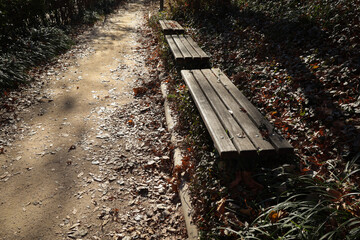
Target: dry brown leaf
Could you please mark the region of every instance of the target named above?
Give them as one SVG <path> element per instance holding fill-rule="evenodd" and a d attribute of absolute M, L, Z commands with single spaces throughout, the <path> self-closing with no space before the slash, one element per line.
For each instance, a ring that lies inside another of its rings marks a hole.
<path fill-rule="evenodd" d="M 222 216 L 225 212 L 225 208 L 226 198 L 223 198 L 217 202 L 217 214 L 218 216 Z"/>
<path fill-rule="evenodd" d="M 279 220 L 287 215 L 285 211 L 281 210 L 277 211 L 271 211 L 268 217 L 269 217 L 270 221 L 273 223 L 275 223 L 279 221 Z"/>
<path fill-rule="evenodd" d="M 138 88 L 133 88 L 134 93 L 135 97 L 136 97 L 142 94 L 146 93 L 147 89 L 148 88 L 142 87 L 136 87 Z"/>

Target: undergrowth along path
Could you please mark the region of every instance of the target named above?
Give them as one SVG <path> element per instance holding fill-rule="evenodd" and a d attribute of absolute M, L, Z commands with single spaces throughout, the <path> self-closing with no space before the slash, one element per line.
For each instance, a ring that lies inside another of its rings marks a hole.
<path fill-rule="evenodd" d="M 12 111 L 7 111 L 1 116 L 2 123 L 0 137 L 1 161 L 0 178 L 0 239 L 131 239 L 135 237 L 142 239 L 184 239 L 185 230 L 178 197 L 172 192 L 166 180 L 171 170 L 171 151 L 170 134 L 166 131 L 161 92 L 139 87 L 134 89 L 142 89 L 141 94 L 136 91 L 133 97 L 133 87 L 143 84 L 151 85 L 152 78 L 145 63 L 146 51 L 139 46 L 143 18 L 151 6 L 142 0 L 135 0 L 127 3 L 103 22 L 81 35 L 79 39 L 80 44 L 58 59 L 57 62 L 38 69 L 34 74 L 37 80 L 27 88 L 15 93 L 10 93 L 7 106 L 11 106 Z"/>

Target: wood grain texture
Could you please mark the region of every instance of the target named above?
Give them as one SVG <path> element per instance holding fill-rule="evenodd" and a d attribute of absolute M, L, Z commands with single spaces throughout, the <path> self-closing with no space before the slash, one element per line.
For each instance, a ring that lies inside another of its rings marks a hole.
<path fill-rule="evenodd" d="M 182 70 L 181 73 L 182 76 L 189 89 L 191 95 L 196 105 L 205 124 L 214 143 L 215 147 L 219 153 L 221 157 L 226 158 L 233 158 L 239 155 L 238 154 L 237 150 L 227 134 L 226 131 L 217 117 L 209 102 L 192 74 L 191 70 Z"/>
<path fill-rule="evenodd" d="M 168 28 L 165 22 L 163 21 L 165 20 L 159 20 L 160 25 L 163 31 L 168 29 Z"/>
<path fill-rule="evenodd" d="M 178 49 L 179 49 L 181 53 L 185 59 L 192 58 L 192 55 L 191 54 L 187 49 L 180 39 L 180 36 L 178 35 L 171 35 L 171 36 L 176 44 Z"/>
<path fill-rule="evenodd" d="M 176 21 L 172 20 L 171 22 L 175 25 L 176 25 L 178 30 L 184 30 L 184 28 Z"/>
<path fill-rule="evenodd" d="M 236 121 L 242 128 L 247 136 L 254 145 L 262 155 L 275 155 L 275 150 L 271 143 L 265 140 L 262 136 L 258 128 L 249 117 L 246 113 L 242 111 L 241 107 L 227 90 L 222 83 L 218 81 L 218 77 L 209 69 L 204 69 L 200 71 L 204 74 L 204 75 L 216 93 L 218 97 L 223 103 L 226 108 L 231 111 L 232 115 Z"/>
<path fill-rule="evenodd" d="M 203 74 L 200 70 L 193 70 L 192 72 L 194 77 L 199 85 L 202 91 L 205 95 L 218 118 L 228 133 L 234 145 L 238 151 L 241 156 L 253 157 L 257 157 L 257 148 L 244 133 L 244 131 L 234 118 L 233 115 L 226 107 L 215 91 L 209 83 Z"/>
<path fill-rule="evenodd" d="M 166 35 L 165 37 L 169 45 L 170 49 L 172 52 L 175 58 L 175 59 L 184 58 L 177 46 L 171 35 Z"/>
<path fill-rule="evenodd" d="M 202 58 L 210 59 L 209 58 L 209 57 L 198 45 L 190 36 L 186 35 L 184 36 L 185 38 L 189 43 L 190 44 L 193 46 L 194 46 L 194 48 L 200 56 Z"/>
<path fill-rule="evenodd" d="M 194 49 L 196 46 L 191 45 L 184 36 L 179 36 L 179 38 L 182 43 L 188 51 L 191 54 L 192 58 L 201 58 L 201 57 L 195 49 Z"/>
<path fill-rule="evenodd" d="M 185 35 L 186 36 L 173 34 L 171 35 L 167 35 L 165 36 L 171 50 L 174 56 L 176 63 L 180 66 L 186 69 L 190 69 L 209 68 L 209 58 L 199 47 L 194 41 L 189 41 L 190 37 Z M 202 57 L 202 55 L 205 56 L 207 57 Z"/>
<path fill-rule="evenodd" d="M 219 69 L 212 69 L 212 72 L 217 76 L 219 76 L 219 79 L 225 87 L 229 93 L 233 96 L 237 103 L 241 106 L 258 128 L 265 128 L 268 134 L 269 140 L 278 152 L 280 154 L 289 154 L 293 153 L 293 148 L 290 143 L 281 136 L 275 132 L 272 124 L 267 120 L 265 118 L 259 111 L 239 90 Z"/>
<path fill-rule="evenodd" d="M 173 20 L 159 20 L 160 25 L 164 34 L 166 35 L 175 34 L 183 34 L 185 31 L 183 27 L 177 22 Z"/>

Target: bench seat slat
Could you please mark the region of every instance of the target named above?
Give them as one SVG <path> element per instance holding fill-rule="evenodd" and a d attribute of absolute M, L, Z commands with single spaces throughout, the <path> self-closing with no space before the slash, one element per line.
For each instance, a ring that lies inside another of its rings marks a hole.
<path fill-rule="evenodd" d="M 160 25 L 165 35 L 174 34 L 183 34 L 185 31 L 183 27 L 177 22 L 173 20 L 159 20 Z"/>
<path fill-rule="evenodd" d="M 204 52 L 201 49 L 189 36 L 178 35 L 172 34 L 174 35 L 165 35 L 166 39 L 173 54 L 176 62 L 187 69 L 202 68 L 209 68 L 209 56 Z"/>
<path fill-rule="evenodd" d="M 223 102 L 227 108 L 232 111 L 234 117 L 237 122 L 242 128 L 251 141 L 260 152 L 260 155 L 275 155 L 275 150 L 271 143 L 265 140 L 262 136 L 258 128 L 248 116 L 246 113 L 244 113 L 239 105 L 229 92 L 227 90 L 221 82 L 219 82 L 217 76 L 209 69 L 203 69 L 201 71 L 209 82 L 219 97 Z"/>
<path fill-rule="evenodd" d="M 245 134 L 243 134 L 244 131 L 240 125 L 236 121 L 232 115 L 226 107 L 200 70 L 193 70 L 192 73 L 197 82 L 201 88 L 201 89 L 205 94 L 208 100 L 215 112 L 220 121 L 228 132 L 229 135 L 232 139 L 232 141 L 241 156 L 253 157 L 257 157 L 257 149 L 250 140 Z"/>
<path fill-rule="evenodd" d="M 161 20 L 159 22 L 163 31 L 167 30 L 168 28 L 168 26 L 167 26 L 165 21 Z"/>
<path fill-rule="evenodd" d="M 171 35 L 166 35 L 165 37 L 175 58 L 175 59 L 179 59 L 183 58 L 183 56 L 178 48 Z"/>
<path fill-rule="evenodd" d="M 278 152 L 281 154 L 288 154 L 293 152 L 293 148 L 290 143 L 274 131 L 274 128 L 271 123 L 267 120 L 265 118 L 258 110 L 238 89 L 226 76 L 227 75 L 221 73 L 220 69 L 212 69 L 213 73 L 217 76 L 219 76 L 219 79 L 229 92 L 234 98 L 243 108 L 247 113 L 258 128 L 262 126 L 266 127 L 269 134 L 270 141 Z M 220 72 L 220 77 L 219 75 Z"/>
<path fill-rule="evenodd" d="M 178 35 L 172 35 L 172 37 L 175 42 L 177 46 L 181 52 L 185 59 L 189 58 L 193 58 L 192 57 L 190 53 L 180 39 L 180 36 Z"/>
<path fill-rule="evenodd" d="M 226 158 L 235 158 L 238 154 L 236 149 L 226 132 L 221 123 L 218 119 L 212 108 L 192 74 L 189 70 L 182 70 L 181 73 L 190 91 L 190 93 L 195 103 L 206 126 L 214 143 L 215 147 L 219 153 L 221 157 Z"/>
<path fill-rule="evenodd" d="M 200 56 L 193 47 L 184 36 L 179 36 L 180 39 L 183 44 L 190 54 L 191 54 L 192 58 L 200 58 Z"/>
<path fill-rule="evenodd" d="M 190 44 L 193 46 L 194 46 L 195 51 L 199 54 L 201 58 L 205 58 L 209 59 L 209 57 L 198 45 L 190 36 L 187 35 L 183 37 L 185 37 L 185 38 L 189 43 Z"/>
<path fill-rule="evenodd" d="M 177 21 L 171 20 L 172 23 L 179 29 L 185 30 L 184 29 Z"/>
<path fill-rule="evenodd" d="M 170 31 L 174 30 L 169 23 L 169 21 L 165 21 L 166 29 L 164 30 L 169 31 Z"/>

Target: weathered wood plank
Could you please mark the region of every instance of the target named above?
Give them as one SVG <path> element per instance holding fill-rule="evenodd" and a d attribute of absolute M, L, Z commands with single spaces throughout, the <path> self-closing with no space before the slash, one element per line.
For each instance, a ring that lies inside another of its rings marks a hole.
<path fill-rule="evenodd" d="M 185 30 L 184 29 L 179 23 L 173 20 L 159 20 L 159 22 L 161 26 L 162 30 L 165 35 L 176 34 L 183 34 Z"/>
<path fill-rule="evenodd" d="M 180 36 L 178 35 L 171 35 L 177 46 L 181 52 L 181 53 L 185 59 L 192 58 L 191 54 L 190 53 L 180 39 Z"/>
<path fill-rule="evenodd" d="M 242 156 L 253 157 L 257 157 L 257 149 L 250 140 L 244 133 L 244 131 L 234 118 L 233 116 L 226 107 L 212 87 L 207 80 L 200 70 L 193 70 L 192 72 L 194 77 L 204 93 L 215 112 L 217 116 L 227 131 L 239 153 Z"/>
<path fill-rule="evenodd" d="M 273 125 L 267 120 L 265 118 L 258 110 L 238 89 L 226 76 L 226 75 L 221 73 L 220 69 L 212 69 L 213 73 L 219 78 L 221 82 L 229 92 L 234 98 L 242 107 L 247 113 L 258 128 L 265 127 L 268 133 L 270 142 L 271 142 L 277 151 L 281 154 L 287 154 L 293 152 L 293 148 L 290 143 L 274 131 Z"/>
<path fill-rule="evenodd" d="M 175 26 L 176 24 L 176 28 L 179 30 L 185 31 L 184 30 L 184 29 L 177 21 L 171 20 L 171 21 Z"/>
<path fill-rule="evenodd" d="M 183 58 L 183 56 L 178 48 L 171 35 L 166 35 L 165 37 L 173 54 L 176 60 L 177 59 Z"/>
<path fill-rule="evenodd" d="M 159 20 L 159 22 L 163 31 L 167 30 L 168 28 L 168 26 L 167 26 L 165 21 L 163 20 Z"/>
<path fill-rule="evenodd" d="M 260 155 L 264 155 L 268 156 L 274 154 L 275 154 L 275 150 L 271 143 L 265 140 L 262 136 L 258 128 L 249 117 L 246 113 L 244 113 L 239 105 L 233 97 L 227 90 L 222 83 L 218 81 L 217 76 L 209 69 L 202 69 L 201 71 L 215 91 L 224 104 L 228 110 L 232 112 L 232 114 L 237 122 L 242 128 L 251 141 L 259 151 Z"/>
<path fill-rule="evenodd" d="M 189 43 L 190 44 L 193 46 L 196 51 L 200 56 L 202 58 L 209 59 L 209 57 L 198 45 L 190 36 L 186 35 L 185 37 L 186 39 Z"/>
<path fill-rule="evenodd" d="M 179 36 L 180 41 L 181 41 L 190 54 L 191 54 L 192 58 L 200 58 L 200 56 L 195 50 L 193 46 L 191 45 L 190 44 L 184 36 Z"/>
<path fill-rule="evenodd" d="M 167 28 L 165 29 L 169 30 L 174 29 L 170 21 L 168 20 L 164 20 L 165 23 Z"/>
<path fill-rule="evenodd" d="M 180 30 L 184 28 L 176 21 L 172 20 L 167 20 L 167 25 L 168 23 L 169 28 L 176 30 Z"/>
<path fill-rule="evenodd" d="M 194 77 L 190 70 L 182 70 L 181 74 L 189 89 L 191 95 L 207 128 L 214 143 L 215 147 L 219 153 L 221 157 L 226 158 L 233 158 L 239 155 L 238 154 L 237 150 L 228 136 L 226 131 L 217 117 L 211 106 Z"/>
<path fill-rule="evenodd" d="M 166 39 L 174 56 L 176 62 L 187 69 L 191 69 L 208 68 L 209 66 L 209 57 L 204 53 L 207 57 L 203 57 L 198 53 L 203 50 L 201 50 L 196 43 L 192 41 L 195 46 L 191 45 L 188 39 L 192 39 L 182 35 L 178 35 L 172 34 L 174 35 L 165 35 Z"/>

